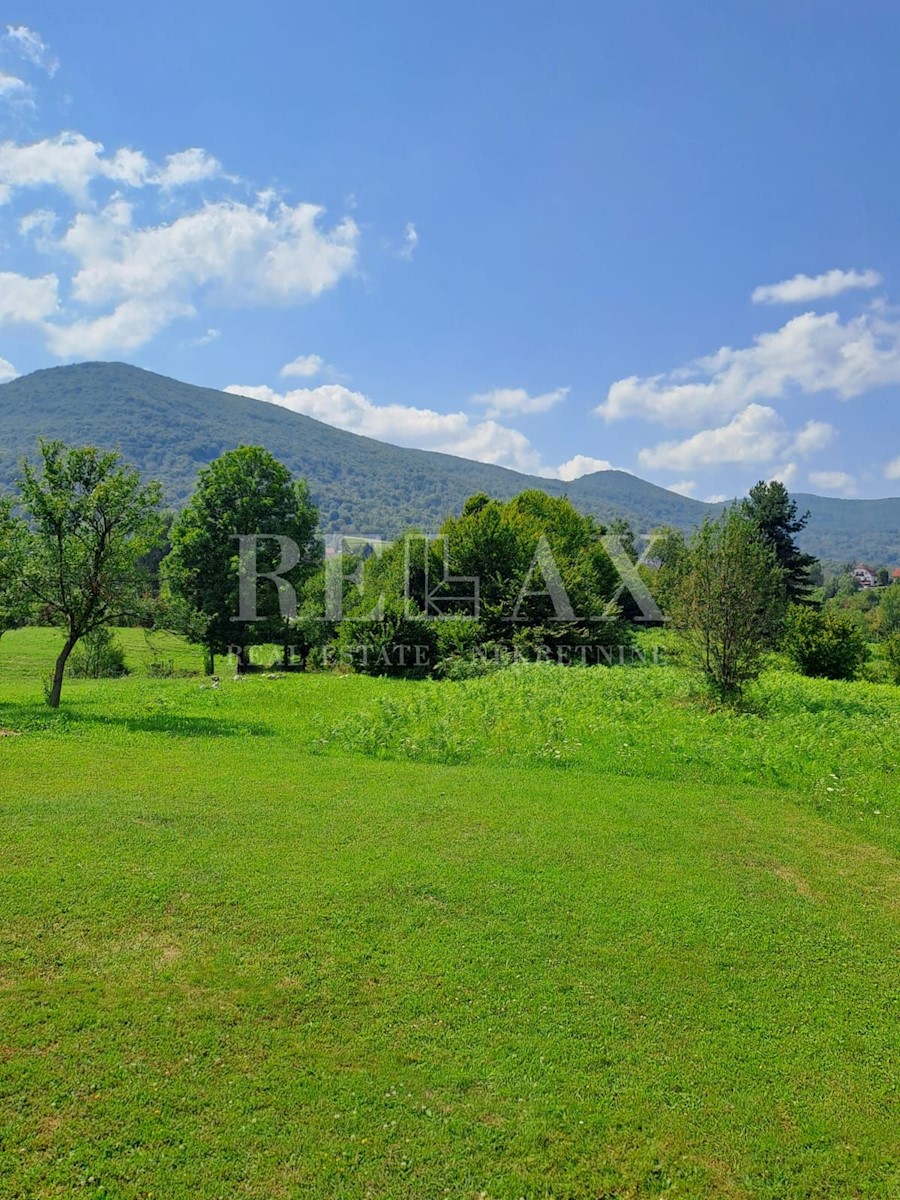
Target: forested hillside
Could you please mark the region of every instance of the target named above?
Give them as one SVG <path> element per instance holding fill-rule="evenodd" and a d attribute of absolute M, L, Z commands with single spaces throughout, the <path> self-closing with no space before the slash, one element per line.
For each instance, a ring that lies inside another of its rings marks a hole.
<path fill-rule="evenodd" d="M 689 529 L 711 508 L 620 471 L 598 472 L 569 483 L 532 477 L 502 468 L 442 454 L 396 447 L 353 434 L 264 402 L 183 383 L 121 363 L 87 363 L 39 371 L 0 386 L 0 489 L 8 488 L 16 478 L 20 457 L 32 454 L 39 435 L 116 448 L 146 476 L 162 480 L 169 505 L 180 507 L 192 490 L 198 469 L 226 450 L 245 442 L 264 446 L 309 482 L 326 530 L 393 536 L 408 526 L 434 530 L 448 514 L 458 510 L 467 496 L 482 490 L 503 500 L 533 486 L 557 495 L 567 494 L 579 508 L 606 520 L 625 515 L 642 532 L 666 523 Z M 900 500 L 845 500 L 799 496 L 800 505 L 814 514 L 801 540 L 805 548 L 822 557 L 900 561 Z"/>

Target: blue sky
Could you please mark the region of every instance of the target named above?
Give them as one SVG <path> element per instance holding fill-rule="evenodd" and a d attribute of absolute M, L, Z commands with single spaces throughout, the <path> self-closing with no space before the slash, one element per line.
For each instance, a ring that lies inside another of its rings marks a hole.
<path fill-rule="evenodd" d="M 900 193 L 900 10 L 893 4 L 524 3 L 378 4 L 89 3 L 81 6 L 32 0 L 6 9 L 0 40 L 0 377 L 85 359 L 123 360 L 198 384 L 240 390 L 367 435 L 564 478 L 611 465 L 703 499 L 739 494 L 759 478 L 781 477 L 796 491 L 865 496 L 900 495 L 900 288 L 896 210 Z"/>

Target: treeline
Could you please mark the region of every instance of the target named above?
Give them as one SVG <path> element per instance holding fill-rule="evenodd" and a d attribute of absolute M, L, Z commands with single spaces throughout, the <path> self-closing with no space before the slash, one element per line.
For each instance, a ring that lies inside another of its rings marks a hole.
<path fill-rule="evenodd" d="M 203 648 L 210 675 L 221 655 L 233 655 L 238 673 L 249 669 L 254 647 L 277 645 L 284 669 L 341 667 L 378 674 L 431 674 L 454 680 L 499 669 L 521 658 L 584 666 L 639 661 L 638 627 L 668 622 L 679 631 L 678 651 L 719 698 L 737 700 L 772 652 L 783 652 L 804 673 L 852 679 L 868 659 L 871 637 L 881 637 L 881 659 L 889 676 L 900 682 L 900 587 L 885 588 L 878 626 L 862 627 L 856 614 L 815 597 L 818 563 L 795 544 L 807 521 L 780 483 L 759 483 L 742 504 L 730 507 L 687 538 L 675 529 L 659 530 L 640 556 L 634 532 L 623 520 L 605 527 L 564 499 L 533 489 L 503 502 L 478 493 L 432 537 L 412 529 L 389 545 L 361 541 L 325 546 L 318 533 L 320 517 L 306 484 L 263 448 L 245 445 L 222 455 L 201 471 L 192 499 L 176 517 L 162 513 L 160 487 L 142 484 L 136 471 L 113 454 L 43 441 L 37 465 L 23 464 L 17 495 L 0 500 L 0 632 L 32 621 L 59 626 L 65 639 L 46 693 L 49 705 L 58 707 L 65 672 L 75 649 L 91 663 L 110 653 L 108 626 L 131 623 L 173 630 Z"/>

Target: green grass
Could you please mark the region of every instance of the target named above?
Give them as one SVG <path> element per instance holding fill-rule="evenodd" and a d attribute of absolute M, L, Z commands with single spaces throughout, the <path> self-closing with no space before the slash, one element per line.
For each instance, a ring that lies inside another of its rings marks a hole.
<path fill-rule="evenodd" d="M 248 680 L 148 679 L 139 661 L 141 631 L 125 631 L 135 673 L 121 681 L 67 683 L 58 714 L 43 708 L 40 682 L 54 651 L 48 631 L 23 631 L 0 639 L 0 727 L 20 733 L 0 740 L 0 1196 L 212 1200 L 217 1197 L 552 1200 L 670 1197 L 889 1198 L 900 1194 L 896 1128 L 898 1024 L 897 690 L 861 684 L 826 685 L 775 673 L 760 684 L 770 710 L 729 716 L 693 705 L 677 670 L 521 671 L 471 683 L 437 685 L 330 675 Z"/>

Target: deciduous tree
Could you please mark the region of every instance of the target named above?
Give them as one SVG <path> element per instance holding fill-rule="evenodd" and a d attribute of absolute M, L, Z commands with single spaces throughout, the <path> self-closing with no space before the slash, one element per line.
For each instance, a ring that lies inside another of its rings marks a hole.
<path fill-rule="evenodd" d="M 760 541 L 756 524 L 739 509 L 730 509 L 717 520 L 707 520 L 689 541 L 674 589 L 672 610 L 675 624 L 682 634 L 692 663 L 702 674 L 717 697 L 730 701 L 739 699 L 746 684 L 756 678 L 783 612 L 784 580 L 772 549 Z"/>
<path fill-rule="evenodd" d="M 208 670 L 212 673 L 215 655 L 225 653 L 230 644 L 248 645 L 277 640 L 286 650 L 291 640 L 291 622 L 282 615 L 277 587 L 262 579 L 258 587 L 256 620 L 244 622 L 240 619 L 240 567 L 238 538 L 257 536 L 257 568 L 260 575 L 278 570 L 283 546 L 276 538 L 289 538 L 299 549 L 299 561 L 284 577 L 297 590 L 318 564 L 320 556 L 316 533 L 318 513 L 305 482 L 293 479 L 288 469 L 262 447 L 243 446 L 225 453 L 201 471 L 193 497 L 177 518 L 171 530 L 172 549 L 161 570 L 176 608 L 180 605 L 186 622 L 184 630 L 192 639 L 202 637 L 206 649 Z"/>
<path fill-rule="evenodd" d="M 122 464 L 118 455 L 91 447 L 70 448 L 58 441 L 41 441 L 39 466 L 25 462 L 20 483 L 23 505 L 31 523 L 32 535 L 23 576 L 26 594 L 41 606 L 45 617 L 62 628 L 66 639 L 55 665 L 47 702 L 55 709 L 59 705 L 65 666 L 73 649 L 85 635 L 102 626 L 124 621 L 139 613 L 146 576 L 139 563 L 160 539 L 159 484 L 143 485 L 135 468 Z"/>

